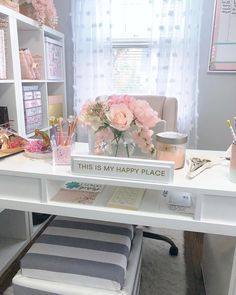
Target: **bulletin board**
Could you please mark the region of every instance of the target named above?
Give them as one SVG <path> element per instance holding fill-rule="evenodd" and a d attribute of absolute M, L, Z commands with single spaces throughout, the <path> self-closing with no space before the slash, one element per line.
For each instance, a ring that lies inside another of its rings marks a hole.
<path fill-rule="evenodd" d="M 236 72 L 236 0 L 215 0 L 215 7 L 212 34 L 212 38 L 210 51 L 209 66 L 209 71 L 218 72 Z"/>

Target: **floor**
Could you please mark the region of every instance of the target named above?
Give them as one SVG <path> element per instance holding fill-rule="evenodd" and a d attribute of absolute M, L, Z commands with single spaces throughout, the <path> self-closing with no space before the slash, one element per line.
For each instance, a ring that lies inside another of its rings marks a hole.
<path fill-rule="evenodd" d="M 203 282 L 201 271 L 201 256 L 202 250 L 203 234 L 199 233 L 186 232 L 184 233 L 185 245 L 185 253 L 186 273 L 188 285 L 187 295 L 205 295 L 204 287 Z M 19 262 L 21 258 L 31 245 L 30 244 L 17 259 L 3 275 L 0 279 L 0 294 L 2 294 L 6 288 L 10 285 L 13 277 L 19 269 Z"/>

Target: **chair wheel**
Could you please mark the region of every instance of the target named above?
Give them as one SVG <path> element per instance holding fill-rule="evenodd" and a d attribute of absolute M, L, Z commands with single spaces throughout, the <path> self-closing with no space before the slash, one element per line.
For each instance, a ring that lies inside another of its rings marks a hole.
<path fill-rule="evenodd" d="M 172 256 L 177 256 L 178 254 L 178 248 L 179 247 L 171 246 L 169 250 L 169 255 Z"/>

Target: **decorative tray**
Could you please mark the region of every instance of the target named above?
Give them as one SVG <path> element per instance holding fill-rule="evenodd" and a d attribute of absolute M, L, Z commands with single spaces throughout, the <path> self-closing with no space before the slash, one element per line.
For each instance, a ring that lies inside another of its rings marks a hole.
<path fill-rule="evenodd" d="M 21 148 L 7 149 L 2 151 L 1 149 L 0 151 L 0 159 L 4 158 L 20 153 L 24 151 L 24 148 L 20 147 Z"/>

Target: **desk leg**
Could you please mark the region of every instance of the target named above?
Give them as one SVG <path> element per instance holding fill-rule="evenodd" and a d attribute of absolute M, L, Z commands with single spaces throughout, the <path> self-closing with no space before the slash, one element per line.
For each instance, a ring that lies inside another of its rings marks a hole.
<path fill-rule="evenodd" d="M 206 295 L 236 295 L 236 253 L 235 249 L 236 243 L 236 237 L 223 236 L 219 235 L 205 234 L 204 237 L 203 253 L 202 262 L 202 268 L 204 280 L 205 285 Z"/>

